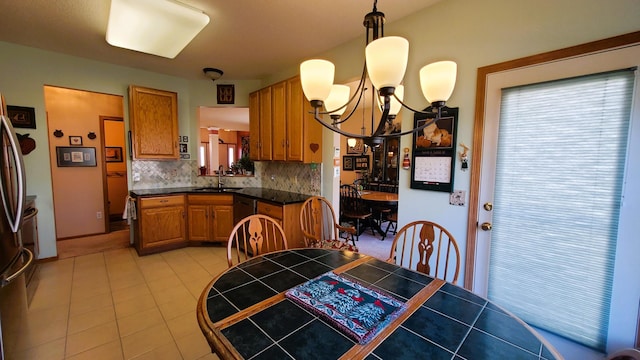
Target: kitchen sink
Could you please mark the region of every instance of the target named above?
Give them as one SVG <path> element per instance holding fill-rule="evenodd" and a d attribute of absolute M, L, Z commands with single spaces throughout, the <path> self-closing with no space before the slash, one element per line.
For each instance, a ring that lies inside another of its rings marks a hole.
<path fill-rule="evenodd" d="M 220 187 L 222 188 L 216 187 L 203 187 L 201 188 L 197 188 L 193 189 L 193 191 L 200 192 L 209 192 L 213 193 L 228 192 L 238 190 L 242 188 L 236 187 Z"/>

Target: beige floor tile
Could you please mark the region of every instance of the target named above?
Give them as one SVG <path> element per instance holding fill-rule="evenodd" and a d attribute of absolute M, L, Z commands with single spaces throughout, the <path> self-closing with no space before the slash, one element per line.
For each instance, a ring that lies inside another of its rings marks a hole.
<path fill-rule="evenodd" d="M 213 278 L 211 277 L 210 277 L 206 279 L 202 279 L 185 283 L 185 286 L 193 296 L 197 299 L 201 296 L 202 292 L 206 289 Z"/>
<path fill-rule="evenodd" d="M 154 326 L 159 324 L 163 324 L 164 320 L 159 310 L 154 307 L 154 308 L 127 316 L 118 319 L 118 326 L 121 338 Z"/>
<path fill-rule="evenodd" d="M 150 290 L 154 292 L 182 285 L 182 281 L 178 277 L 178 276 L 174 274 L 165 278 L 149 281 L 147 281 L 147 286 L 148 284 Z"/>
<path fill-rule="evenodd" d="M 89 350 L 85 351 L 73 356 L 68 357 L 64 360 L 122 360 L 123 356 L 122 347 L 119 339 L 105 344 L 101 345 Z"/>
<path fill-rule="evenodd" d="M 196 309 L 197 301 L 193 298 L 191 299 L 185 299 L 178 301 L 173 301 L 162 304 L 159 305 L 161 312 L 166 322 L 181 315 L 183 315 Z"/>
<path fill-rule="evenodd" d="M 92 310 L 69 318 L 69 322 L 67 334 L 74 334 L 94 327 L 100 325 L 115 321 L 115 311 L 113 306 L 110 305 L 103 308 Z"/>
<path fill-rule="evenodd" d="M 36 293 L 35 293 L 29 306 L 29 310 L 47 309 L 64 305 L 68 307 L 71 301 L 71 286 L 56 286 L 58 287 L 42 286 L 42 288 L 39 283 Z"/>
<path fill-rule="evenodd" d="M 68 320 L 68 306 L 58 306 L 60 307 L 50 308 L 35 311 L 29 310 L 26 321 L 20 331 L 15 347 L 16 351 L 21 351 L 48 343 L 65 337 L 66 335 Z"/>
<path fill-rule="evenodd" d="M 135 273 L 134 274 L 126 275 L 115 277 L 110 278 L 110 286 L 112 290 L 116 290 L 138 285 L 143 285 L 146 283 L 145 278 L 141 275 L 143 274 Z"/>
<path fill-rule="evenodd" d="M 197 322 L 196 312 L 194 310 L 179 316 L 167 321 L 167 324 L 172 335 L 174 339 L 178 339 L 186 336 L 192 333 L 199 333 L 202 335 L 200 328 Z"/>
<path fill-rule="evenodd" d="M 92 296 L 88 298 L 75 301 L 72 301 L 69 312 L 70 316 L 75 316 L 91 311 L 107 307 L 108 306 L 113 306 L 112 297 L 99 294 L 98 295 Z"/>
<path fill-rule="evenodd" d="M 71 290 L 71 302 L 76 303 L 99 295 L 104 296 L 111 297 L 111 290 L 107 282 L 97 282 L 92 285 L 82 285 L 74 284 Z"/>
<path fill-rule="evenodd" d="M 198 360 L 220 360 L 220 358 L 216 355 L 218 354 L 212 353 L 208 353 L 208 354 L 204 356 L 199 358 Z"/>
<path fill-rule="evenodd" d="M 175 344 L 167 327 L 166 324 L 160 324 L 143 330 L 122 338 L 122 343 L 125 359 L 131 359 L 149 352 L 155 349 L 160 348 L 168 344 Z"/>
<path fill-rule="evenodd" d="M 150 265 L 141 265 L 140 269 L 144 276 L 147 281 L 160 280 L 167 277 L 174 276 L 175 272 L 171 268 L 166 262 L 161 262 L 159 263 L 154 263 Z"/>
<path fill-rule="evenodd" d="M 116 304 L 133 299 L 144 296 L 151 296 L 151 292 L 146 284 L 142 284 L 140 285 L 136 285 L 124 288 L 117 289 L 112 291 L 112 295 L 114 303 Z"/>
<path fill-rule="evenodd" d="M 192 333 L 184 337 L 177 339 L 176 342 L 184 360 L 195 360 L 201 357 L 206 355 L 211 352 L 211 350 L 204 336 L 199 332 L 195 332 L 197 333 Z"/>
<path fill-rule="evenodd" d="M 130 300 L 123 301 L 115 304 L 116 316 L 118 319 L 151 309 L 155 308 L 157 305 L 152 295 L 142 295 L 137 297 Z"/>
<path fill-rule="evenodd" d="M 64 357 L 66 338 L 61 338 L 56 340 L 37 346 L 28 349 L 17 353 L 8 354 L 7 359 L 20 360 L 32 360 L 36 359 L 41 360 L 63 360 Z"/>
<path fill-rule="evenodd" d="M 180 352 L 176 344 L 172 342 L 157 348 L 155 348 L 135 357 L 129 359 L 140 360 L 173 360 L 182 359 Z"/>
<path fill-rule="evenodd" d="M 67 357 L 79 354 L 83 352 L 119 339 L 119 336 L 116 322 L 114 321 L 97 326 L 75 334 L 71 334 L 67 336 L 66 353 Z"/>
<path fill-rule="evenodd" d="M 180 285 L 174 287 L 152 292 L 157 304 L 160 305 L 171 302 L 178 302 L 189 301 L 190 299 L 194 299 L 194 297 L 184 285 L 180 284 Z"/>

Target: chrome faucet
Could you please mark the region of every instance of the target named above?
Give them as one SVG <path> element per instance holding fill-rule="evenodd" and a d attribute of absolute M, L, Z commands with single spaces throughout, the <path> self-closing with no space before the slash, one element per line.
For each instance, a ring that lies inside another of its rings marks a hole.
<path fill-rule="evenodd" d="M 221 178 L 223 175 L 224 169 L 223 165 L 220 165 L 218 169 L 218 188 L 222 188 L 222 187 L 224 184 L 221 179 Z"/>

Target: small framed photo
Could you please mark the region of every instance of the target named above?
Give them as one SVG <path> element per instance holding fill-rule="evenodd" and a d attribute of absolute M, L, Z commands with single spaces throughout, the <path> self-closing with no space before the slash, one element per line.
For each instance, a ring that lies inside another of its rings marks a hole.
<path fill-rule="evenodd" d="M 81 146 L 83 143 L 82 136 L 69 136 L 69 144 L 73 146 Z"/>
<path fill-rule="evenodd" d="M 180 153 L 183 154 L 188 152 L 188 148 L 186 143 L 181 143 L 179 144 L 180 148 Z"/>
<path fill-rule="evenodd" d="M 352 156 L 343 156 L 343 160 L 342 163 L 343 167 L 343 171 L 353 171 L 354 169 L 354 157 Z"/>
<path fill-rule="evenodd" d="M 123 162 L 122 147 L 105 147 L 105 161 L 108 162 Z"/>
<path fill-rule="evenodd" d="M 235 90 L 233 84 L 218 84 L 217 87 L 217 104 L 234 104 L 235 96 Z"/>
<path fill-rule="evenodd" d="M 7 105 L 7 113 L 9 120 L 10 118 L 11 123 L 14 128 L 31 128 L 36 129 L 35 109 L 30 107 L 15 106 Z"/>
<path fill-rule="evenodd" d="M 97 166 L 96 159 L 96 151 L 95 147 L 56 147 L 57 161 L 58 167 L 88 167 Z"/>

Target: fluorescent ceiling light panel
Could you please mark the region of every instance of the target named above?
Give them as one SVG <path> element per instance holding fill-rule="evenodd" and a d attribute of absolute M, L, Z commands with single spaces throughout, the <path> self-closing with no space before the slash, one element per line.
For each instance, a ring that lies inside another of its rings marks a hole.
<path fill-rule="evenodd" d="M 170 0 L 111 0 L 111 6 L 106 36 L 106 41 L 111 45 L 168 58 L 175 58 L 209 22 L 209 17 L 201 11 L 178 2 Z"/>

